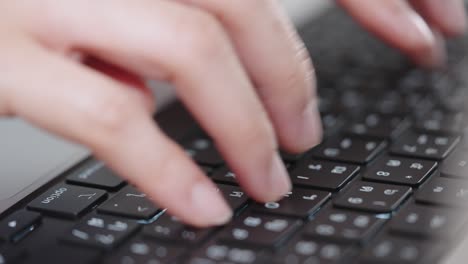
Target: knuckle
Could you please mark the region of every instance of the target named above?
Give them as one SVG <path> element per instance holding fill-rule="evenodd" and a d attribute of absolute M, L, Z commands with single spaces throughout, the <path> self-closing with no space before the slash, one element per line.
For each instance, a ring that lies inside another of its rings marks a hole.
<path fill-rule="evenodd" d="M 134 99 L 124 93 L 115 93 L 110 96 L 106 96 L 94 97 L 90 107 L 85 107 L 81 110 L 84 117 L 86 126 L 91 127 L 97 130 L 99 134 L 106 138 L 112 138 L 122 133 L 126 129 L 128 121 L 135 115 L 135 109 L 142 107 L 136 103 Z"/>
<path fill-rule="evenodd" d="M 264 146 L 270 149 L 277 149 L 277 145 L 276 138 L 273 127 L 271 123 L 265 113 L 259 117 L 244 121 L 242 126 L 241 124 L 238 131 L 242 138 L 243 142 L 243 146 Z"/>
<path fill-rule="evenodd" d="M 224 53 L 225 47 L 227 47 L 228 39 L 226 33 L 218 20 L 209 14 L 197 11 L 192 14 L 193 15 L 184 19 L 188 20 L 183 23 L 187 25 L 185 29 L 186 33 L 184 42 L 191 44 L 189 45 L 184 45 L 184 56 L 209 58 Z"/>

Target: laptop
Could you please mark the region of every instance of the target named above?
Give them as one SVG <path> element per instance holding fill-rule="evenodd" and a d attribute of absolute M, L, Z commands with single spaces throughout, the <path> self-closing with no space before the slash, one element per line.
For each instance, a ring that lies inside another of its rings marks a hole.
<path fill-rule="evenodd" d="M 237 184 L 235 176 L 228 168 L 210 140 L 180 103 L 174 100 L 166 100 L 154 118 L 166 133 L 183 146 L 187 152 L 216 184 L 235 213 L 233 220 L 224 226 L 200 229 L 184 225 L 150 202 L 147 197 L 91 156 L 87 149 L 58 139 L 19 120 L 0 120 L 0 264 L 17 263 L 81 263 L 157 264 L 161 263 L 210 264 L 286 263 L 292 264 L 353 263 L 465 263 L 468 258 L 468 169 L 468 150 L 466 104 L 468 97 L 468 37 L 463 37 L 449 41 L 449 65 L 445 69 L 429 71 L 413 67 L 406 58 L 368 34 L 340 9 L 324 1 L 293 0 L 284 4 L 296 21 L 314 61 L 317 74 L 321 113 L 325 131 L 324 141 L 317 147 L 298 155 L 281 153 L 295 187 L 280 201 L 261 204 L 250 200 Z M 164 95 L 158 98 L 172 98 L 170 88 L 162 87 Z"/>

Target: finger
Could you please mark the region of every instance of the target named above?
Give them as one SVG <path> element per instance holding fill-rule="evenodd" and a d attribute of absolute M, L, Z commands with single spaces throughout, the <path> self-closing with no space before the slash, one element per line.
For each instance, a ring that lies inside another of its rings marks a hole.
<path fill-rule="evenodd" d="M 463 34 L 466 30 L 467 25 L 466 18 L 466 13 L 464 4 L 462 0 L 448 0 L 444 1 L 436 0 L 412 0 L 410 1 L 416 10 L 417 10 L 423 15 L 430 24 L 437 28 L 443 33 L 448 36 L 455 36 Z"/>
<path fill-rule="evenodd" d="M 158 204 L 168 208 L 171 213 L 189 223 L 200 226 L 224 223 L 229 219 L 231 212 L 214 186 L 180 148 L 166 138 L 161 131 L 156 128 L 147 109 L 144 105 L 145 97 L 141 92 L 123 85 L 97 72 L 55 54 L 49 52 L 27 41 L 12 41 L 13 45 L 9 45 L 4 42 L 0 43 L 0 55 L 7 63 L 0 64 L 0 69 L 4 74 L 0 82 L 11 88 L 5 96 L 9 98 L 12 112 L 42 127 L 73 141 L 89 146 L 98 158 L 103 160 L 119 173 L 146 193 Z M 211 206 L 205 206 L 208 200 Z"/>
<path fill-rule="evenodd" d="M 191 7 L 170 1 L 138 0 L 140 1 L 117 1 L 109 5 L 102 2 L 86 4 L 76 2 L 69 19 L 60 23 L 45 24 L 45 28 L 55 27 L 54 31 L 59 33 L 80 49 L 146 77 L 153 78 L 163 78 L 175 84 L 179 96 L 210 135 L 248 193 L 258 200 L 276 200 L 290 190 L 289 178 L 276 150 L 277 146 L 274 132 L 268 117 L 222 26 L 212 16 Z M 110 9 L 104 15 L 98 10 L 101 8 Z M 42 32 L 41 39 L 46 39 L 46 32 Z M 62 17 L 62 13 L 55 15 Z"/>
<path fill-rule="evenodd" d="M 436 67 L 444 63 L 445 51 L 437 42 L 434 35 L 429 27 L 423 19 L 410 7 L 406 1 L 386 1 L 364 0 L 339 0 L 339 3 L 366 28 L 373 32 L 395 47 L 400 49 L 412 58 L 417 63 L 429 67 Z"/>
<path fill-rule="evenodd" d="M 293 152 L 302 152 L 314 146 L 321 140 L 321 126 L 317 106 L 314 75 L 311 61 L 303 43 L 298 36 L 294 27 L 276 1 L 229 1 L 207 0 L 178 0 L 184 3 L 190 4 L 213 13 L 225 27 L 234 43 L 240 57 L 250 76 L 253 81 L 275 127 L 279 140 L 284 149 Z"/>

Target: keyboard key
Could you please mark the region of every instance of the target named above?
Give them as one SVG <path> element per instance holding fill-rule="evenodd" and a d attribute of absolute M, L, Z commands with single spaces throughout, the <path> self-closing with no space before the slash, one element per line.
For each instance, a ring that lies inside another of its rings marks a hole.
<path fill-rule="evenodd" d="M 222 184 L 217 184 L 217 186 L 219 190 L 223 195 L 227 202 L 234 211 L 236 211 L 243 207 L 247 202 L 248 198 L 244 191 L 239 187 L 238 186 L 234 186 Z"/>
<path fill-rule="evenodd" d="M 409 187 L 392 185 L 367 182 L 356 182 L 344 193 L 339 195 L 334 201 L 334 205 L 338 207 L 365 211 L 377 213 L 388 213 L 394 211 L 408 196 L 413 190 Z"/>
<path fill-rule="evenodd" d="M 103 163 L 95 161 L 87 163 L 84 167 L 73 173 L 67 177 L 67 183 L 72 184 L 81 185 L 90 187 L 103 189 L 112 191 L 118 189 L 124 185 L 125 181 L 119 177 L 113 172 L 109 168 L 105 167 Z"/>
<path fill-rule="evenodd" d="M 304 155 L 304 153 L 297 154 L 293 154 L 282 151 L 281 150 L 280 154 L 283 161 L 288 162 L 295 162 L 301 159 Z"/>
<path fill-rule="evenodd" d="M 219 169 L 214 172 L 211 178 L 215 181 L 217 182 L 224 183 L 233 184 L 237 185 L 238 183 L 236 179 L 236 175 L 231 171 L 227 168 L 224 167 L 224 168 Z"/>
<path fill-rule="evenodd" d="M 446 177 L 461 178 L 468 181 L 468 152 L 465 150 L 457 150 L 448 156 L 446 160 L 444 160 L 441 166 L 441 175 Z"/>
<path fill-rule="evenodd" d="M 16 247 L 7 247 L 3 248 L 0 248 L 0 264 L 11 264 L 20 263 L 20 261 L 24 259 L 27 255 L 27 253 L 24 249 L 20 249 Z"/>
<path fill-rule="evenodd" d="M 136 222 L 124 220 L 108 216 L 93 216 L 93 215 L 83 219 L 77 225 L 67 232 L 62 239 L 67 242 L 95 248 L 108 249 L 114 248 L 135 232 L 136 232 L 139 226 Z"/>
<path fill-rule="evenodd" d="M 143 235 L 147 237 L 156 239 L 161 240 L 167 240 L 181 243 L 190 244 L 197 244 L 202 242 L 213 230 L 212 228 L 207 228 L 201 229 L 185 225 L 179 221 L 175 218 L 166 213 L 161 216 L 153 223 L 144 227 L 143 231 Z"/>
<path fill-rule="evenodd" d="M 368 167 L 364 174 L 363 178 L 366 180 L 378 181 L 383 182 L 416 186 L 423 182 L 428 176 L 430 176 L 437 166 L 437 161 L 432 161 L 391 156 L 384 156 Z"/>
<path fill-rule="evenodd" d="M 405 240 L 405 239 L 390 237 L 384 237 L 373 243 L 371 245 L 365 252 L 363 257 L 360 263 L 373 264 L 377 263 L 386 264 L 393 264 L 397 263 L 402 264 L 415 264 L 419 263 L 423 264 L 428 263 L 437 263 L 437 259 L 441 256 L 441 248 L 436 244 L 423 243 L 419 241 Z"/>
<path fill-rule="evenodd" d="M 101 253 L 97 250 L 85 248 L 81 248 L 64 245 L 46 245 L 39 248 L 30 254 L 24 262 L 19 262 L 22 264 L 35 264 L 39 263 L 56 264 L 93 264 L 98 263 Z"/>
<path fill-rule="evenodd" d="M 127 186 L 114 196 L 98 208 L 98 213 L 108 214 L 130 218 L 137 219 L 146 220 L 151 218 L 159 212 L 159 208 L 155 207 L 152 201 L 147 198 L 146 194 L 142 193 L 135 188 L 131 186 Z"/>
<path fill-rule="evenodd" d="M 101 190 L 69 185 L 63 184 L 59 184 L 50 189 L 31 202 L 28 206 L 29 209 L 55 216 L 69 218 L 76 218 L 82 215 L 104 199 L 107 195 L 105 191 Z"/>
<path fill-rule="evenodd" d="M 416 122 L 416 128 L 423 131 L 430 132 L 451 134 L 455 133 L 459 133 L 463 128 L 463 113 L 459 112 L 458 113 L 454 112 L 446 112 L 440 109 L 436 109 L 431 111 L 421 118 Z"/>
<path fill-rule="evenodd" d="M 257 203 L 252 206 L 253 210 L 259 212 L 275 214 L 284 215 L 303 218 L 307 217 L 316 211 L 326 203 L 331 196 L 331 193 L 320 191 L 297 188 L 294 188 L 293 191 L 288 193 L 282 200 L 275 202 Z"/>
<path fill-rule="evenodd" d="M 440 237 L 451 238 L 455 237 L 460 230 L 466 219 L 464 215 L 448 209 L 436 208 L 412 204 L 397 214 L 397 216 L 391 221 L 390 228 L 392 232 L 404 235 L 424 238 L 433 237 Z"/>
<path fill-rule="evenodd" d="M 424 203 L 439 205 L 452 206 L 462 206 L 460 207 L 468 206 L 468 183 L 464 181 L 454 179 L 438 177 L 432 179 L 427 183 L 421 187 L 418 191 L 415 196 L 417 202 Z"/>
<path fill-rule="evenodd" d="M 311 222 L 306 225 L 305 231 L 305 235 L 317 238 L 318 239 L 324 239 L 333 241 L 339 243 L 362 243 L 368 240 L 371 236 L 375 234 L 380 227 L 384 224 L 385 220 L 376 218 L 374 215 L 335 209 L 331 209 L 318 213 L 316 217 Z"/>
<path fill-rule="evenodd" d="M 360 137 L 352 136 L 337 138 L 326 141 L 320 145 L 313 151 L 313 155 L 318 158 L 345 162 L 349 162 L 363 164 L 367 163 L 372 160 L 375 156 L 383 150 L 386 145 L 385 141 L 372 139 L 368 139 Z"/>
<path fill-rule="evenodd" d="M 188 261 L 184 262 L 187 264 L 213 264 L 217 263 L 236 264 L 251 264 L 258 263 L 259 256 L 258 255 L 258 251 L 250 248 L 233 246 L 227 244 L 221 243 L 212 243 L 207 246 L 199 250 L 190 257 Z"/>
<path fill-rule="evenodd" d="M 364 136 L 373 137 L 384 139 L 392 139 L 398 136 L 404 130 L 408 127 L 408 123 L 402 116 L 392 115 L 384 115 L 376 113 L 370 113 L 348 126 L 346 132 L 352 134 Z"/>
<path fill-rule="evenodd" d="M 40 214 L 35 212 L 25 211 L 18 211 L 3 219 L 0 223 L 0 240 L 16 242 L 31 232 L 40 224 L 41 218 Z"/>
<path fill-rule="evenodd" d="M 432 135 L 421 133 L 417 133 L 413 131 L 412 132 L 406 133 L 393 143 L 390 151 L 394 154 L 401 155 L 419 158 L 425 158 L 429 159 L 440 160 L 446 157 L 453 149 L 459 141 L 459 136 Z"/>
<path fill-rule="evenodd" d="M 308 238 L 301 238 L 293 240 L 288 249 L 278 255 L 274 255 L 269 261 L 263 262 L 266 263 L 278 264 L 287 263 L 298 263 L 305 264 L 312 263 L 323 264 L 346 263 L 350 263 L 351 258 L 354 253 L 351 247 L 344 245 L 315 240 Z"/>
<path fill-rule="evenodd" d="M 241 217 L 236 219 L 233 224 L 227 227 L 220 235 L 220 239 L 225 242 L 245 245 L 249 245 L 257 247 L 275 247 L 279 245 L 279 243 L 293 233 L 299 226 L 301 222 L 297 220 L 279 216 L 273 216 L 254 214 L 245 214 Z"/>
<path fill-rule="evenodd" d="M 339 117 L 340 116 L 336 113 L 330 112 L 329 113 L 325 113 L 321 114 L 322 123 L 323 129 L 327 135 L 333 134 L 343 127 L 344 123 L 343 119 Z"/>
<path fill-rule="evenodd" d="M 359 172 L 360 168 L 359 166 L 355 165 L 333 162 L 317 160 L 308 160 L 305 162 L 301 162 L 291 173 L 292 182 L 295 185 L 306 187 L 317 188 L 333 191 L 341 188 Z"/>
<path fill-rule="evenodd" d="M 214 166 L 221 166 L 224 162 L 221 156 L 210 139 L 202 136 L 194 138 L 190 140 L 184 145 L 185 149 L 189 156 L 190 156 L 198 163 L 203 165 Z"/>
<path fill-rule="evenodd" d="M 181 256 L 184 251 L 185 250 L 174 245 L 170 245 L 155 241 L 148 241 L 139 239 L 132 241 L 124 246 L 117 254 L 113 254 L 113 256 L 103 262 L 109 264 L 128 264 L 136 264 L 138 263 L 151 264 L 176 263 L 176 259 Z"/>

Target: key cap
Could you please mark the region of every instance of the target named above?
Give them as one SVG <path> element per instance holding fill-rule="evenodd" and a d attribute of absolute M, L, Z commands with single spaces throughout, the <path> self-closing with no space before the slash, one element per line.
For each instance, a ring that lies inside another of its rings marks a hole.
<path fill-rule="evenodd" d="M 421 187 L 418 191 L 415 196 L 417 202 L 429 204 L 441 205 L 450 206 L 458 206 L 463 207 L 468 205 L 468 183 L 464 181 L 453 179 L 438 177 L 432 179 L 427 183 Z"/>
<path fill-rule="evenodd" d="M 36 250 L 28 257 L 26 261 L 20 263 L 23 264 L 35 264 L 39 263 L 56 264 L 93 264 L 98 263 L 101 253 L 97 250 L 67 246 L 65 245 L 44 245 L 46 246 L 40 247 Z"/>
<path fill-rule="evenodd" d="M 416 186 L 422 183 L 425 179 L 431 175 L 437 166 L 438 162 L 432 161 L 392 156 L 384 156 L 368 167 L 364 174 L 363 178 L 366 180 L 376 181 L 388 183 L 402 184 L 407 185 Z"/>
<path fill-rule="evenodd" d="M 317 188 L 333 191 L 341 188 L 359 172 L 360 168 L 359 166 L 355 165 L 333 162 L 317 160 L 308 160 L 300 163 L 291 173 L 292 182 L 295 185 L 306 187 Z"/>
<path fill-rule="evenodd" d="M 368 163 L 370 161 L 379 153 L 383 150 L 386 145 L 385 141 L 380 140 L 368 139 L 359 137 L 351 136 L 346 137 L 337 138 L 326 141 L 317 147 L 313 152 L 314 157 L 325 159 L 362 164 Z"/>
<path fill-rule="evenodd" d="M 66 233 L 62 240 L 71 243 L 101 249 L 111 249 L 122 243 L 128 237 L 138 230 L 139 227 L 137 223 L 132 221 L 124 220 L 109 216 L 98 216 L 92 215 L 85 218 Z"/>
<path fill-rule="evenodd" d="M 391 152 L 394 154 L 401 155 L 418 158 L 424 158 L 429 159 L 440 160 L 446 157 L 453 149 L 459 141 L 459 136 L 454 136 L 432 135 L 421 133 L 417 133 L 412 131 L 403 135 L 399 139 L 394 142 L 391 148 Z"/>
<path fill-rule="evenodd" d="M 216 182 L 231 184 L 233 184 L 237 185 L 238 183 L 236 179 L 236 175 L 231 171 L 227 168 L 222 168 L 217 170 L 213 173 L 213 174 L 211 178 Z"/>
<path fill-rule="evenodd" d="M 236 219 L 233 224 L 229 226 L 221 233 L 220 238 L 223 241 L 230 243 L 255 246 L 256 247 L 275 247 L 279 245 L 283 239 L 287 238 L 290 235 L 298 228 L 301 222 L 290 218 L 279 216 L 271 216 L 256 214 L 252 214 L 245 214 L 241 217 Z"/>
<path fill-rule="evenodd" d="M 208 245 L 209 246 L 204 247 L 196 252 L 187 260 L 186 264 L 213 264 L 217 263 L 242 264 L 251 264 L 258 263 L 259 256 L 258 255 L 258 251 L 247 247 L 241 247 L 233 246 L 223 243 L 216 242 Z"/>
<path fill-rule="evenodd" d="M 0 222 L 0 240 L 16 242 L 31 232 L 40 224 L 41 218 L 40 214 L 35 212 L 26 211 L 18 211 L 8 216 L 1 221 Z"/>
<path fill-rule="evenodd" d="M 19 262 L 24 259 L 27 255 L 27 253 L 24 249 L 20 249 L 15 247 L 7 247 L 3 248 L 0 248 L 0 264 L 8 264 L 21 263 L 23 262 Z"/>
<path fill-rule="evenodd" d="M 73 173 L 67 177 L 67 183 L 108 190 L 112 191 L 120 188 L 124 185 L 125 181 L 123 180 L 114 173 L 109 168 L 105 167 L 103 163 L 95 161 L 92 161 L 87 163 L 84 167 Z"/>
<path fill-rule="evenodd" d="M 125 217 L 129 218 L 146 220 L 151 218 L 157 214 L 160 208 L 155 207 L 152 202 L 147 198 L 146 194 L 142 193 L 135 188 L 131 186 L 127 186 L 118 193 L 113 197 L 99 207 L 98 210 L 99 213 L 107 214 Z"/>
<path fill-rule="evenodd" d="M 307 217 L 313 213 L 325 204 L 331 196 L 331 193 L 322 191 L 310 190 L 298 188 L 294 188 L 294 190 L 288 193 L 282 200 L 275 202 L 260 203 L 256 203 L 252 206 L 253 210 L 260 212 L 266 213 L 283 215 L 303 218 Z"/>
<path fill-rule="evenodd" d="M 219 190 L 223 195 L 223 196 L 234 211 L 236 211 L 243 207 L 247 202 L 248 200 L 247 195 L 242 191 L 241 187 L 222 184 L 217 184 L 217 186 Z"/>
<path fill-rule="evenodd" d="M 397 137 L 404 130 L 408 127 L 408 123 L 402 116 L 394 115 L 384 115 L 376 113 L 370 113 L 348 126 L 346 132 L 350 134 L 372 137 L 383 139 L 392 139 Z"/>
<path fill-rule="evenodd" d="M 42 213 L 65 218 L 76 218 L 88 211 L 104 199 L 107 195 L 105 191 L 96 189 L 63 184 L 59 184 L 50 189 L 32 201 L 28 206 L 29 209 L 41 212 Z"/>
<path fill-rule="evenodd" d="M 303 157 L 305 153 L 296 154 L 292 154 L 287 152 L 281 151 L 280 154 L 282 159 L 286 162 L 295 162 L 299 160 Z"/>
<path fill-rule="evenodd" d="M 365 252 L 363 257 L 360 263 L 373 264 L 377 263 L 386 264 L 393 264 L 397 263 L 402 264 L 433 263 L 437 263 L 437 259 L 441 256 L 441 247 L 435 244 L 423 243 L 420 241 L 405 240 L 405 239 L 390 237 L 384 237 L 373 243 L 370 246 Z"/>
<path fill-rule="evenodd" d="M 185 250 L 174 245 L 165 244 L 161 242 L 153 241 L 149 241 L 138 239 L 132 241 L 124 246 L 117 254 L 114 254 L 103 263 L 110 264 L 114 264 L 118 263 L 127 264 L 135 264 L 140 263 L 151 264 L 176 263 L 177 258 L 182 255 Z"/>
<path fill-rule="evenodd" d="M 171 241 L 176 242 L 187 244 L 197 244 L 202 242 L 214 229 L 212 228 L 198 228 L 192 227 L 185 225 L 175 218 L 166 213 L 161 216 L 153 223 L 144 227 L 143 231 L 143 235 L 150 238 L 161 240 Z"/>
<path fill-rule="evenodd" d="M 335 209 L 330 209 L 330 210 L 319 212 L 316 218 L 306 225 L 304 232 L 306 236 L 314 237 L 318 239 L 325 239 L 339 243 L 362 243 L 366 241 L 375 234 L 378 229 L 384 224 L 385 220 L 376 218 L 374 215 Z"/>
<path fill-rule="evenodd" d="M 460 149 L 455 151 L 446 158 L 443 162 L 441 166 L 441 175 L 447 177 L 459 178 L 464 179 L 468 179 L 468 151 Z"/>
<path fill-rule="evenodd" d="M 194 138 L 190 140 L 184 145 L 185 149 L 189 156 L 190 156 L 198 163 L 203 165 L 214 166 L 221 166 L 224 162 L 221 156 L 210 139 L 202 136 Z"/>
<path fill-rule="evenodd" d="M 416 122 L 416 128 L 422 131 L 439 133 L 448 134 L 459 133 L 463 128 L 463 113 L 460 112 L 456 113 L 453 112 L 449 113 L 444 111 L 440 109 L 436 109 L 431 111 L 421 118 Z"/>
<path fill-rule="evenodd" d="M 357 182 L 352 184 L 346 192 L 341 194 L 335 199 L 334 204 L 337 207 L 371 212 L 376 213 L 388 213 L 394 211 L 408 196 L 413 190 L 409 187 L 367 182 Z"/>
<path fill-rule="evenodd" d="M 302 238 L 293 240 L 289 247 L 285 252 L 278 255 L 279 256 L 274 255 L 270 261 L 264 263 L 280 264 L 281 263 L 299 263 L 303 264 L 310 263 L 331 264 L 338 263 L 350 263 L 351 257 L 354 253 L 351 247 L 344 245 L 315 240 L 308 238 Z"/>
<path fill-rule="evenodd" d="M 411 204 L 398 213 L 396 217 L 392 219 L 390 226 L 391 231 L 394 233 L 410 236 L 424 238 L 435 237 L 454 238 L 460 230 L 466 219 L 464 215 L 455 211 L 441 208 L 436 208 L 413 204 Z"/>

